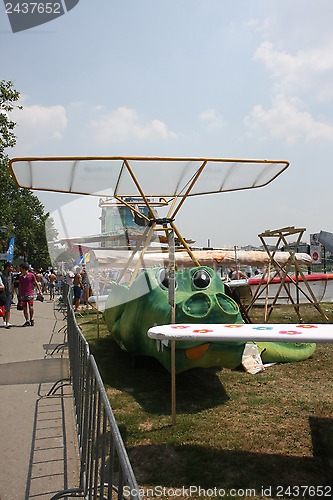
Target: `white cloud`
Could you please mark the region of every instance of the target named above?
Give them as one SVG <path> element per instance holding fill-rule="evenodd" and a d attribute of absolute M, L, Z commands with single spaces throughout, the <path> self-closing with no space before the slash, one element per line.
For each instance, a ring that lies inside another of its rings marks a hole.
<path fill-rule="evenodd" d="M 219 128 L 224 125 L 224 121 L 221 115 L 217 110 L 213 109 L 209 109 L 202 112 L 201 112 L 199 116 L 200 120 L 207 124 L 208 128 L 214 129 L 215 128 Z"/>
<path fill-rule="evenodd" d="M 98 143 L 99 142 L 103 144 L 112 143 L 119 143 L 129 139 L 146 140 L 152 140 L 161 139 L 165 140 L 174 139 L 177 137 L 175 133 L 168 130 L 166 125 L 161 121 L 156 119 L 146 123 L 142 122 L 136 110 L 125 107 L 119 107 L 114 111 L 101 117 L 100 119 L 92 121 L 92 126 L 96 131 Z"/>
<path fill-rule="evenodd" d="M 17 124 L 15 130 L 18 146 L 23 143 L 25 146 L 25 150 L 30 149 L 34 146 L 47 142 L 53 139 L 58 140 L 62 138 L 67 125 L 66 109 L 61 105 L 39 106 L 41 105 L 25 105 L 23 100 L 23 109 L 21 110 L 16 109 L 13 111 L 12 118 Z"/>
<path fill-rule="evenodd" d="M 333 98 L 333 86 L 332 82 L 333 72 L 333 42 L 328 44 L 308 50 L 300 50 L 293 54 L 283 51 L 275 49 L 271 42 L 266 41 L 261 44 L 255 52 L 254 59 L 263 62 L 266 67 L 270 72 L 275 82 L 275 86 L 281 91 L 294 91 L 298 89 L 313 89 L 320 100 L 327 100 Z"/>
<path fill-rule="evenodd" d="M 310 141 L 320 140 L 333 141 L 333 126 L 320 121 L 316 121 L 310 113 L 301 110 L 301 101 L 296 98 L 287 98 L 284 94 L 279 94 L 274 98 L 271 109 L 265 109 L 260 105 L 256 105 L 248 116 L 244 120 L 245 125 L 251 132 L 255 132 L 260 128 L 264 128 L 270 136 L 284 140 L 288 143 L 292 143 L 300 139 Z"/>

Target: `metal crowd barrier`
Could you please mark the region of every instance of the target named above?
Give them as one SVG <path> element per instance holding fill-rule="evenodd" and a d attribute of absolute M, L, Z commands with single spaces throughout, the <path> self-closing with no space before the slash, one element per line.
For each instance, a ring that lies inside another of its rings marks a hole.
<path fill-rule="evenodd" d="M 94 499 L 120 500 L 125 499 L 141 499 L 139 489 L 120 433 L 97 366 L 94 358 L 76 320 L 72 306 L 71 291 L 65 288 L 63 298 L 67 307 L 67 325 L 68 347 L 70 370 L 80 457 L 80 483 L 78 488 L 64 490 L 52 496 L 51 500 L 70 497 L 82 497 L 87 500 Z"/>

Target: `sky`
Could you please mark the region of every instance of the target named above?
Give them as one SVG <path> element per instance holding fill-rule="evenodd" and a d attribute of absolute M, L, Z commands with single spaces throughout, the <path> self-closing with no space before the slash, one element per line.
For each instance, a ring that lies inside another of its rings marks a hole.
<path fill-rule="evenodd" d="M 59 18 L 29 30 L 12 33 L 4 5 L 0 5 L 1 80 L 11 80 L 21 96 L 22 110 L 15 110 L 11 115 L 16 124 L 17 146 L 8 151 L 9 156 L 123 155 L 281 159 L 291 162 L 289 168 L 269 185 L 258 189 L 197 197 L 187 200 L 177 216 L 176 223 L 184 237 L 195 239 L 198 245 L 220 247 L 260 245 L 259 233 L 291 226 L 305 229 L 303 240 L 309 242 L 311 234 L 323 230 L 332 232 L 333 150 L 333 4 L 331 0 L 160 0 L 80 0 L 76 6 Z M 59 208 L 64 215 L 66 228 L 59 227 L 60 235 L 79 236 L 98 233 L 100 229 L 98 198 L 35 192 L 56 221 Z"/>

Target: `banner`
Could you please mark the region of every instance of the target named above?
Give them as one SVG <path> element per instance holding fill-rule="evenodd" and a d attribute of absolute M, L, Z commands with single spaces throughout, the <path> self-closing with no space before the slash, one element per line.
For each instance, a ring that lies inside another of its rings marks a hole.
<path fill-rule="evenodd" d="M 310 254 L 312 261 L 313 264 L 321 264 L 322 246 L 320 242 L 319 241 L 319 234 L 317 233 L 312 233 L 314 234 L 310 234 Z"/>
<path fill-rule="evenodd" d="M 10 239 L 8 248 L 7 252 L 8 258 L 7 256 L 7 261 L 12 262 L 13 262 L 14 250 L 14 237 L 13 235 Z"/>
<path fill-rule="evenodd" d="M 321 259 L 321 246 L 317 245 L 310 245 L 310 253 L 313 265 L 314 264 L 321 264 L 322 260 Z"/>

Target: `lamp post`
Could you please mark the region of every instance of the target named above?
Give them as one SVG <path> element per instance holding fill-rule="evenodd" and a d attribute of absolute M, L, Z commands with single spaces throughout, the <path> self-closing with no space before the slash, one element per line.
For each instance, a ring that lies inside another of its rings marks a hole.
<path fill-rule="evenodd" d="M 5 240 L 1 241 L 2 251 L 4 254 L 6 251 L 6 244 L 5 237 L 3 236 L 3 237 L 4 239 Z M 0 225 L 0 230 L 2 234 L 3 235 L 7 232 L 7 226 L 4 225 Z"/>
<path fill-rule="evenodd" d="M 23 261 L 26 262 L 27 262 L 27 260 L 28 254 L 26 250 L 27 244 L 27 243 L 28 242 L 24 241 L 22 242 L 24 251 L 23 252 Z"/>

